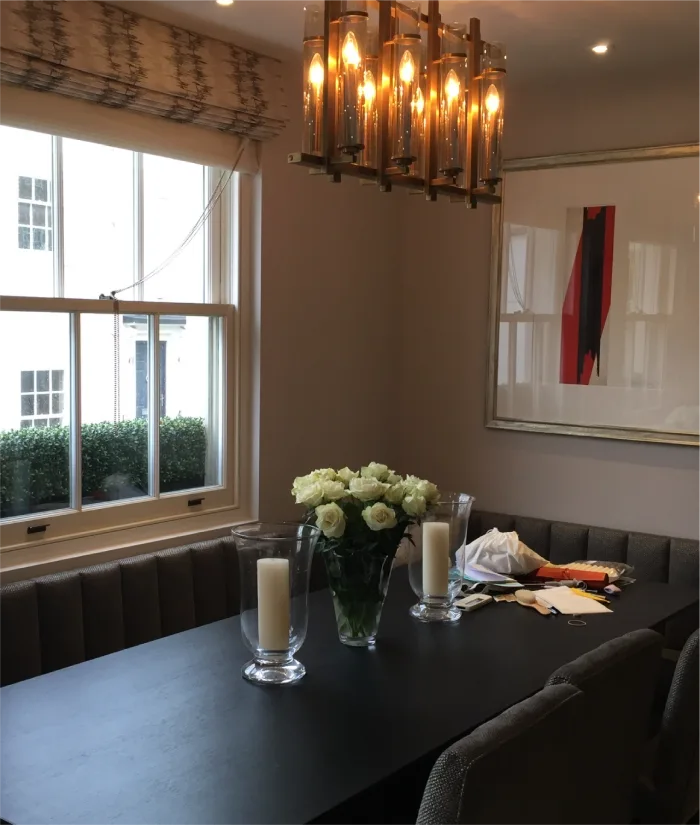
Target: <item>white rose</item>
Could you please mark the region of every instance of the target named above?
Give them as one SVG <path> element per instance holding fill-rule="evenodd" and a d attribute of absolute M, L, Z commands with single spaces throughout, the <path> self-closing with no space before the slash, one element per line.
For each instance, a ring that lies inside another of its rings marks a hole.
<path fill-rule="evenodd" d="M 343 536 L 345 530 L 346 524 L 345 516 L 343 510 L 335 503 L 331 503 L 318 506 L 315 509 L 317 520 L 316 525 L 323 533 L 326 538 L 339 538 Z"/>
<path fill-rule="evenodd" d="M 380 502 L 363 509 L 362 514 L 363 519 L 371 530 L 376 531 L 386 529 L 390 529 L 396 526 L 397 522 L 395 511 L 390 507 Z"/>
<path fill-rule="evenodd" d="M 397 484 L 402 481 L 401 475 L 396 474 L 392 469 L 388 474 L 387 478 L 385 479 L 386 483 L 393 485 Z"/>
<path fill-rule="evenodd" d="M 410 494 L 403 500 L 402 505 L 403 510 L 410 516 L 422 516 L 426 510 L 426 501 L 424 497 L 412 494 Z"/>
<path fill-rule="evenodd" d="M 380 481 L 384 481 L 389 473 L 388 465 L 372 462 L 367 466 L 361 468 L 361 476 L 365 478 L 374 478 Z"/>
<path fill-rule="evenodd" d="M 381 482 L 374 478 L 364 477 L 351 480 L 349 486 L 350 493 L 356 498 L 361 501 L 380 500 L 390 485 Z"/>
<path fill-rule="evenodd" d="M 425 498 L 428 503 L 431 503 L 435 501 L 439 498 L 439 491 L 436 485 L 426 480 L 422 479 L 414 486 L 414 494 Z"/>
<path fill-rule="evenodd" d="M 405 495 L 405 491 L 403 483 L 399 482 L 400 483 L 395 483 L 385 492 L 384 496 L 385 500 L 392 504 L 401 504 Z"/>
<path fill-rule="evenodd" d="M 296 503 L 301 504 L 309 508 L 313 508 L 320 504 L 323 500 L 324 495 L 322 487 L 319 482 L 312 482 L 297 490 L 296 495 Z"/>
<path fill-rule="evenodd" d="M 349 486 L 351 480 L 359 477 L 359 472 L 353 472 L 346 466 L 337 472 L 337 477 L 347 486 Z"/>
<path fill-rule="evenodd" d="M 407 493 L 412 493 L 415 488 L 422 480 L 414 475 L 409 475 L 404 478 L 404 483 Z"/>
<path fill-rule="evenodd" d="M 299 490 L 318 480 L 311 474 L 307 475 L 301 476 L 295 478 L 293 483 L 292 492 L 293 496 L 297 494 Z"/>
<path fill-rule="evenodd" d="M 336 471 L 331 468 L 325 468 L 313 471 L 311 474 L 315 479 L 320 481 L 327 480 L 335 480 L 336 476 Z"/>
<path fill-rule="evenodd" d="M 329 501 L 336 501 L 347 495 L 347 491 L 342 481 L 330 481 L 326 480 L 321 482 L 321 486 L 324 498 Z"/>

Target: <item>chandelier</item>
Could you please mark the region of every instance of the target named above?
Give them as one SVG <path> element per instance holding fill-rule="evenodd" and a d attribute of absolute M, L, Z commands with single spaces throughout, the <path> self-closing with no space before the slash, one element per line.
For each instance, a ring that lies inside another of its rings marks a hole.
<path fill-rule="evenodd" d="M 312 173 L 325 174 L 337 183 L 344 174 L 376 182 L 382 191 L 390 191 L 396 185 L 423 192 L 432 201 L 441 193 L 474 208 L 479 201 L 500 203 L 497 187 L 500 181 L 506 56 L 502 45 L 481 40 L 480 21 L 474 17 L 466 24 L 442 24 L 437 0 L 428 1 L 428 16 L 421 13 L 421 3 L 390 0 L 327 0 L 322 5 L 306 5 L 303 50 L 303 131 L 301 152 L 289 154 L 287 161 L 311 168 Z"/>

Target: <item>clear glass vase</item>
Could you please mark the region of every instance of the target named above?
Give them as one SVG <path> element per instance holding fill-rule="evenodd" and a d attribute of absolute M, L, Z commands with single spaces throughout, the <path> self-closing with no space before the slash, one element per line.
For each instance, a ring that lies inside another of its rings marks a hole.
<path fill-rule="evenodd" d="M 253 654 L 253 659 L 243 667 L 243 676 L 249 681 L 260 684 L 283 684 L 295 682 L 305 675 L 305 668 L 294 656 L 304 642 L 307 630 L 309 581 L 314 549 L 321 532 L 315 526 L 295 524 L 269 524 L 259 523 L 233 529 L 240 571 L 240 616 L 243 641 Z"/>
<path fill-rule="evenodd" d="M 419 599 L 419 603 L 410 608 L 410 614 L 416 619 L 426 622 L 457 622 L 461 616 L 461 611 L 453 604 L 460 594 L 463 580 L 462 569 L 457 566 L 456 553 L 465 545 L 469 518 L 474 498 L 466 494 L 441 492 L 440 500 L 423 521 L 421 527 L 413 531 L 409 554 L 409 581 L 414 592 Z"/>
<path fill-rule="evenodd" d="M 356 647 L 372 647 L 375 643 L 382 610 L 388 587 L 393 563 L 393 555 L 379 554 L 354 550 L 326 550 L 323 554 L 335 612 L 340 641 L 346 645 Z"/>

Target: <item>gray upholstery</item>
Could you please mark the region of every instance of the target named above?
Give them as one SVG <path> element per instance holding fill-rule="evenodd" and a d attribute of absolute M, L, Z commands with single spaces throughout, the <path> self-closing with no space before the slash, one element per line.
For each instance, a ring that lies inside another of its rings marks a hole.
<path fill-rule="evenodd" d="M 584 558 L 624 562 L 635 566 L 633 576 L 639 581 L 657 581 L 692 587 L 697 591 L 700 586 L 700 546 L 697 540 L 682 539 L 556 522 L 541 519 L 480 511 L 473 511 L 469 522 L 468 541 L 475 539 L 493 527 L 506 531 L 516 530 L 522 541 L 538 553 L 553 563 L 562 564 Z M 665 629 L 666 647 L 679 651 L 688 637 L 698 626 L 698 615 L 696 609 L 667 621 Z"/>
<path fill-rule="evenodd" d="M 687 641 L 678 660 L 662 720 L 651 773 L 644 783 L 638 813 L 640 820 L 646 823 L 685 823 L 698 811 L 698 760 L 699 692 L 698 653 L 699 639 L 697 630 Z"/>
<path fill-rule="evenodd" d="M 635 791 L 642 766 L 642 757 L 655 683 L 660 662 L 663 640 L 658 633 L 646 629 L 632 632 L 608 642 L 557 670 L 548 680 L 547 685 L 566 683 L 577 687 L 584 693 L 586 717 L 580 737 L 597 736 L 598 744 L 592 769 L 597 779 L 594 793 L 584 794 L 579 801 L 579 821 L 590 823 L 626 823 L 631 821 Z"/>
<path fill-rule="evenodd" d="M 439 757 L 429 776 L 417 818 L 418 825 L 455 825 L 459 823 L 548 823 L 583 822 L 574 816 L 582 789 L 585 785 L 585 764 L 579 732 L 583 730 L 585 703 L 583 693 L 569 685 L 550 686 L 509 709 L 450 747 Z"/>
<path fill-rule="evenodd" d="M 0 684 L 6 685 L 237 614 L 239 610 L 239 573 L 234 541 L 228 537 L 5 585 L 0 588 Z M 315 563 L 312 574 L 312 587 L 324 586 L 325 580 L 321 564 Z"/>

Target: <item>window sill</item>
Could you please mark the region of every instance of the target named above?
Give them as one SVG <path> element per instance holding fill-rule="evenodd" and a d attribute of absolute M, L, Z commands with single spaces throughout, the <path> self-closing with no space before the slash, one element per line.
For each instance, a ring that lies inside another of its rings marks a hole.
<path fill-rule="evenodd" d="M 93 535 L 9 549 L 0 554 L 0 571 L 3 583 L 7 583 L 125 558 L 192 543 L 226 536 L 234 525 L 253 521 L 237 508 L 231 508 L 178 521 L 159 522 Z"/>

